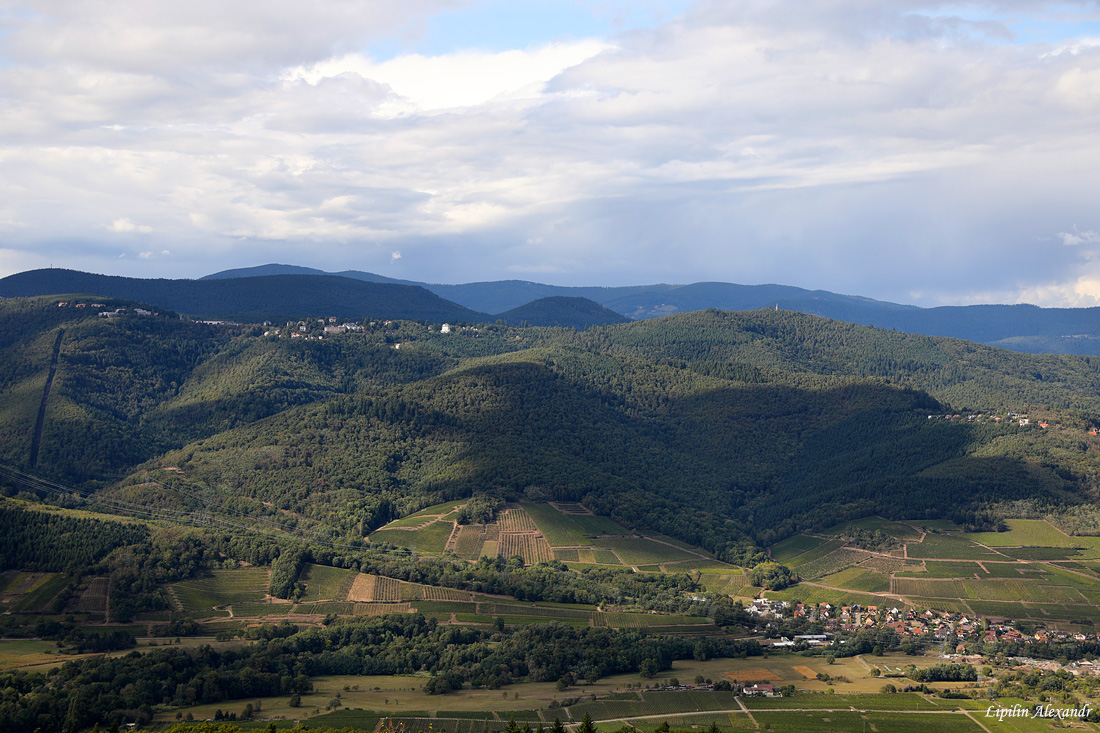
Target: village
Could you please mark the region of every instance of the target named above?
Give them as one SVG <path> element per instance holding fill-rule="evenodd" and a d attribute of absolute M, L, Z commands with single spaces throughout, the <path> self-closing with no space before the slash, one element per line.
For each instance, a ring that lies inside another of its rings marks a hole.
<path fill-rule="evenodd" d="M 746 612 L 763 620 L 804 619 L 812 623 L 824 623 L 825 633 L 797 635 L 792 638 L 769 639 L 761 643 L 772 648 L 799 648 L 827 646 L 836 635 L 887 629 L 899 636 L 927 641 L 932 640 L 944 645 L 944 654 L 964 655 L 980 651 L 982 643 L 1012 642 L 1028 644 L 1100 642 L 1100 632 L 1090 634 L 1053 629 L 1040 628 L 1025 634 L 1012 623 L 992 622 L 988 619 L 956 612 L 910 609 L 903 611 L 897 607 L 885 608 L 858 605 L 840 606 L 829 603 L 814 604 L 794 603 L 763 598 L 755 600 L 746 608 Z M 1093 662 L 1082 666 L 1091 670 Z M 947 643 L 952 642 L 953 646 L 948 650 Z"/>

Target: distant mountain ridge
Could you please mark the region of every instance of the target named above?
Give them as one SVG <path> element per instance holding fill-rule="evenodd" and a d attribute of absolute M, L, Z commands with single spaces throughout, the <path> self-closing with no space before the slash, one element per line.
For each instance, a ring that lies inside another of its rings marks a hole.
<path fill-rule="evenodd" d="M 725 310 L 753 310 L 761 308 L 779 308 L 853 323 L 932 336 L 959 338 L 1027 353 L 1055 353 L 1100 355 L 1100 308 L 1042 308 L 1030 305 L 982 305 L 924 308 L 861 297 L 773 284 L 745 285 L 717 282 L 704 282 L 682 285 L 668 284 L 610 287 L 569 287 L 514 280 L 449 285 L 398 281 L 371 273 L 351 270 L 329 275 L 375 282 L 396 282 L 419 285 L 444 298 L 479 312 L 503 313 L 544 297 L 584 297 L 634 321 L 709 308 Z M 227 271 L 206 276 L 210 278 L 238 277 L 277 268 L 283 273 L 315 274 L 322 271 L 290 265 L 267 265 Z"/>
<path fill-rule="evenodd" d="M 348 319 L 374 317 L 428 321 L 481 322 L 504 320 L 508 323 L 579 328 L 625 322 L 629 319 L 584 298 L 551 297 L 537 300 L 499 315 L 476 311 L 452 302 L 419 285 L 392 281 L 372 281 L 362 277 L 353 278 L 292 266 L 272 265 L 231 272 L 227 276 L 193 280 L 143 279 L 101 275 L 61 269 L 32 270 L 0 279 L 0 297 L 78 294 L 143 302 L 198 318 L 215 318 L 257 322 L 267 320 L 294 320 L 311 316 L 331 316 Z"/>
<path fill-rule="evenodd" d="M 583 328 L 713 308 L 736 311 L 776 308 L 852 323 L 925 335 L 959 338 L 1022 352 L 1100 355 L 1100 308 L 1044 308 L 1028 305 L 983 305 L 924 308 L 853 296 L 772 284 L 757 285 L 705 282 L 682 285 L 661 284 L 615 287 L 564 287 L 517 280 L 452 285 L 417 283 L 354 270 L 335 273 L 291 265 L 273 264 L 214 273 L 198 280 L 139 279 L 55 269 L 29 271 L 0 279 L 0 297 L 81 293 L 140 301 L 196 317 L 259 321 L 326 315 L 344 318 L 381 317 L 431 321 L 504 322 Z"/>
<path fill-rule="evenodd" d="M 143 279 L 101 275 L 61 269 L 46 269 L 19 273 L 0 280 L 0 296 L 7 297 L 61 294 L 85 294 L 120 298 L 148 303 L 196 317 L 211 317 L 258 321 L 267 320 L 296 319 L 311 315 L 359 318 L 374 316 L 417 320 L 490 321 L 491 316 L 448 301 L 421 287 L 392 283 L 378 283 L 327 275 L 279 274 L 223 279 L 197 280 Z"/>

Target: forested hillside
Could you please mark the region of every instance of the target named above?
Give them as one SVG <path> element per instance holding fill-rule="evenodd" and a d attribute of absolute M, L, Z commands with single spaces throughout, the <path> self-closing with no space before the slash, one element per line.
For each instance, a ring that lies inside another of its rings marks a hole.
<path fill-rule="evenodd" d="M 586 330 L 482 325 L 447 334 L 411 322 L 362 322 L 361 329 L 325 338 L 289 338 L 261 328 L 210 326 L 129 311 L 115 319 L 46 298 L 1 301 L 0 456 L 5 464 L 34 471 L 106 497 L 191 511 L 208 502 L 353 539 L 425 505 L 486 492 L 517 499 L 576 501 L 627 525 L 663 532 L 745 563 L 764 545 L 797 531 L 872 514 L 933 517 L 1025 496 L 1072 503 L 1092 498 L 1098 482 L 1097 437 L 1087 432 L 1100 424 L 1100 364 L 1088 357 L 1022 355 L 961 341 L 889 332 L 782 311 L 726 312 L 712 310 Z M 1008 413 L 1030 414 L 1035 422 L 1023 426 Z"/>

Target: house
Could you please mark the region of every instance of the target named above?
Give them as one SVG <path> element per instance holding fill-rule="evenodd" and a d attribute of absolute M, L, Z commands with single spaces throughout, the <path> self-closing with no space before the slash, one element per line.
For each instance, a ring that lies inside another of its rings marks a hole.
<path fill-rule="evenodd" d="M 747 696 L 755 696 L 774 697 L 779 696 L 773 684 L 767 683 L 757 683 L 743 689 L 743 694 Z"/>
<path fill-rule="evenodd" d="M 440 332 L 445 334 L 447 333 L 451 333 L 452 329 L 451 325 L 447 323 L 443 323 L 441 327 Z"/>

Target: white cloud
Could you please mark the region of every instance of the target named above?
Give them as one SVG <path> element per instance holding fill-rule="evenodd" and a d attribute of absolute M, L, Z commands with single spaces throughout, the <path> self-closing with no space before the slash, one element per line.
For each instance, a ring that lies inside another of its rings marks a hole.
<path fill-rule="evenodd" d="M 1100 242 L 1100 234 L 1091 230 L 1082 232 L 1075 229 L 1073 232 L 1060 232 L 1056 235 L 1061 239 L 1063 244 L 1067 246 L 1075 246 L 1087 243 L 1095 243 Z"/>
<path fill-rule="evenodd" d="M 541 97 L 543 85 L 566 69 L 584 61 L 611 47 L 608 43 L 596 39 L 568 43 L 555 43 L 531 50 L 513 50 L 497 53 L 466 51 L 432 57 L 410 54 L 377 64 L 363 54 L 351 54 L 286 71 L 282 77 L 289 82 L 302 80 L 312 85 L 351 74 L 380 83 L 392 90 L 394 96 L 378 109 L 378 115 L 392 117 L 419 112 L 430 112 L 517 100 L 536 100 Z"/>
<path fill-rule="evenodd" d="M 393 264 L 397 263 L 402 257 L 402 253 L 398 250 L 396 250 L 391 253 L 390 259 L 390 263 Z"/>
<path fill-rule="evenodd" d="M 1071 307 L 1078 308 L 1100 306 L 1100 270 L 1090 273 L 1082 274 L 1066 281 L 1031 284 L 1012 295 L 1008 302 L 1037 304 L 1049 307 Z"/>
<path fill-rule="evenodd" d="M 110 231 L 120 233 L 151 233 L 154 229 L 150 226 L 137 224 L 128 218 L 117 218 L 107 227 Z M 143 253 L 143 259 L 152 253 Z"/>

